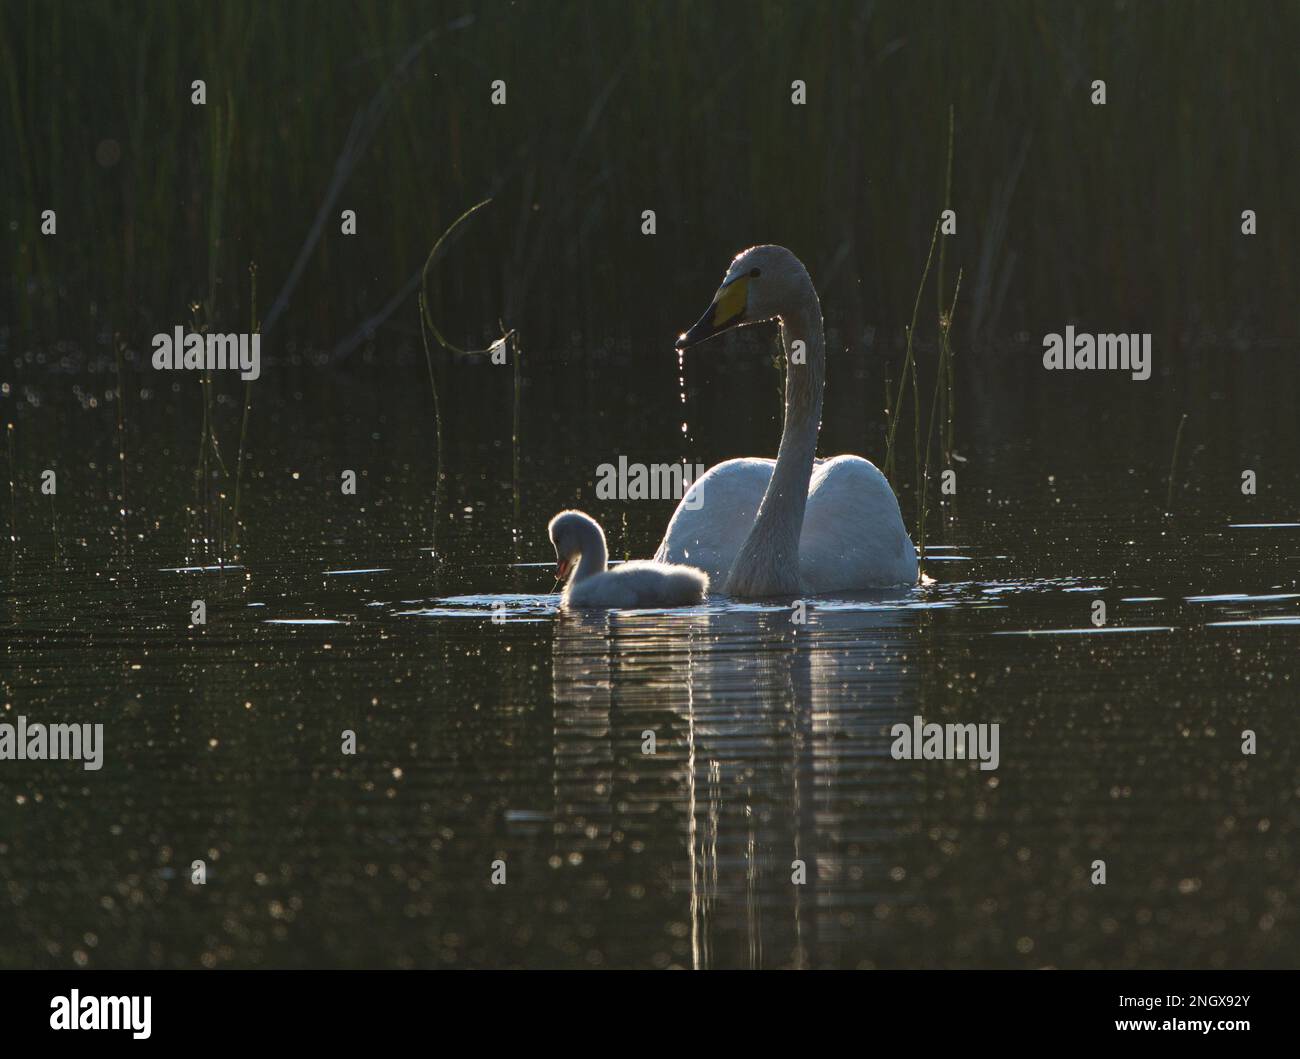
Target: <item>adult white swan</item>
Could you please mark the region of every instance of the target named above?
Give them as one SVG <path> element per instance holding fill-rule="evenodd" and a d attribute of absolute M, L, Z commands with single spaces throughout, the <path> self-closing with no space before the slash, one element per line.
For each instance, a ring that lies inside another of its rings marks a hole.
<path fill-rule="evenodd" d="M 897 500 L 885 476 L 866 459 L 851 455 L 815 460 L 825 377 L 824 333 L 819 299 L 806 269 L 794 254 L 779 245 L 754 246 L 736 256 L 705 315 L 676 342 L 683 350 L 734 326 L 777 319 L 787 362 L 783 432 L 776 460 L 738 457 L 716 465 L 692 485 L 674 513 L 655 557 L 659 562 L 686 563 L 703 569 L 726 594 L 733 597 L 795 596 L 916 583 L 918 572 L 916 551 L 903 524 Z"/>

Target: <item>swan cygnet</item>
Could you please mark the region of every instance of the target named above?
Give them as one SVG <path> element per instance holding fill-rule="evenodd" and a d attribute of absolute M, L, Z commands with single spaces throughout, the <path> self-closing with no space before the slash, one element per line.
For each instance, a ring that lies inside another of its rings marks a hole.
<path fill-rule="evenodd" d="M 825 377 L 825 344 L 820 302 L 806 268 L 793 253 L 781 246 L 761 244 L 735 256 L 706 314 L 675 343 L 680 351 L 734 327 L 771 320 L 778 321 L 786 362 L 783 432 L 776 459 L 734 458 L 712 467 L 691 486 L 672 517 L 655 557 L 661 562 L 688 562 L 705 570 L 726 595 L 739 598 L 790 596 L 914 584 L 918 578 L 917 557 L 889 482 L 873 464 L 855 454 L 816 459 Z"/>
<path fill-rule="evenodd" d="M 607 570 L 607 547 L 603 530 L 595 520 L 583 512 L 571 510 L 558 513 L 548 524 L 548 533 L 557 555 L 556 578 L 566 581 L 561 604 L 569 608 L 623 608 L 688 606 L 700 603 L 708 593 L 709 577 L 694 567 L 650 561 L 625 562 L 612 570 Z"/>

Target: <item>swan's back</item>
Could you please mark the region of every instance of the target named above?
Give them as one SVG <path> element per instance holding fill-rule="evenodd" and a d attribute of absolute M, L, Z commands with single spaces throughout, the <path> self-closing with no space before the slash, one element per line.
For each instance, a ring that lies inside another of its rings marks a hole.
<path fill-rule="evenodd" d="M 624 563 L 613 569 L 569 585 L 564 592 L 563 603 L 567 607 L 584 608 L 628 609 L 633 608 L 690 606 L 701 602 L 708 593 L 709 575 L 694 567 L 641 560 Z"/>
<path fill-rule="evenodd" d="M 800 575 L 805 593 L 813 594 L 916 583 L 918 571 L 916 553 L 904 525 L 896 496 L 884 475 L 866 459 L 849 454 L 816 461 L 811 473 L 808 501 L 800 536 Z M 746 458 L 728 460 L 715 466 L 693 484 L 674 514 L 655 557 L 661 562 L 686 562 L 704 569 L 717 584 L 723 582 L 752 526 L 775 465 L 773 460 Z"/>
<path fill-rule="evenodd" d="M 809 484 L 809 497 L 800 539 L 800 571 L 805 590 L 811 594 L 915 583 L 918 575 L 917 554 L 903 523 L 898 501 L 885 476 L 870 461 L 855 455 L 843 455 L 817 462 Z"/>
<path fill-rule="evenodd" d="M 772 459 L 736 458 L 715 465 L 692 484 L 674 513 L 654 558 L 661 563 L 688 563 L 705 571 L 715 584 L 723 581 L 752 526 L 775 465 Z"/>

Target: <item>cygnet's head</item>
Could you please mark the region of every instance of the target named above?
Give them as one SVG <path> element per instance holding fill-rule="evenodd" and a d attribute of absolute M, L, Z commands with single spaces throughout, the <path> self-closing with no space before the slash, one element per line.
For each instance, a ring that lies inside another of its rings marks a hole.
<path fill-rule="evenodd" d="M 758 245 L 743 251 L 734 258 L 708 310 L 692 328 L 677 339 L 676 348 L 684 349 L 734 327 L 780 317 L 802 303 L 813 286 L 802 261 L 786 248 L 775 245 Z"/>
<path fill-rule="evenodd" d="M 592 554 L 598 556 L 602 568 L 606 557 L 606 546 L 603 531 L 597 522 L 587 514 L 576 510 L 567 510 L 556 515 L 548 524 L 548 533 L 557 555 L 556 578 L 564 581 L 584 554 Z"/>

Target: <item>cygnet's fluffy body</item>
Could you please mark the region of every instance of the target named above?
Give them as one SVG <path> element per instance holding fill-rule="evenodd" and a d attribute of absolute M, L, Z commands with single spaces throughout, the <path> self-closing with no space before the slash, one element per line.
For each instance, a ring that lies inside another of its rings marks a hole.
<path fill-rule="evenodd" d="M 706 597 L 709 584 L 708 575 L 693 567 L 647 560 L 627 562 L 612 570 L 607 569 L 607 547 L 602 529 L 594 519 L 580 511 L 563 511 L 549 522 L 548 532 L 557 556 L 557 577 L 566 581 L 561 604 L 567 608 L 620 609 L 687 606 L 699 603 Z"/>

